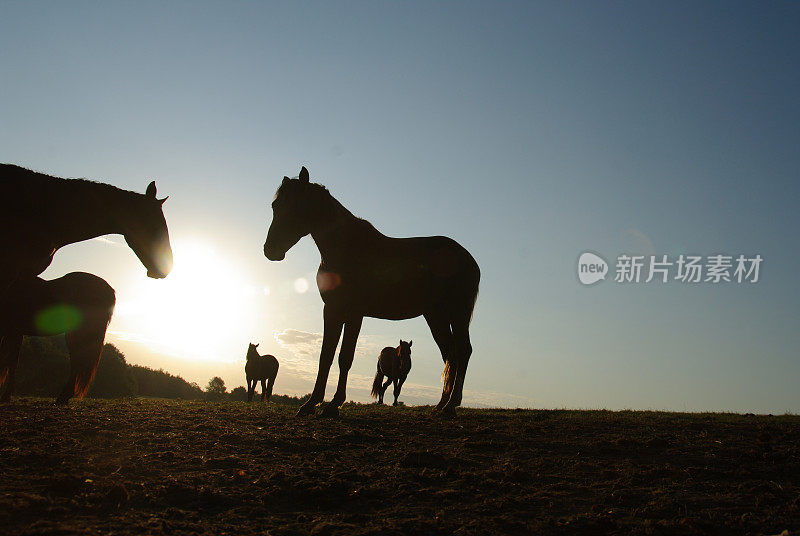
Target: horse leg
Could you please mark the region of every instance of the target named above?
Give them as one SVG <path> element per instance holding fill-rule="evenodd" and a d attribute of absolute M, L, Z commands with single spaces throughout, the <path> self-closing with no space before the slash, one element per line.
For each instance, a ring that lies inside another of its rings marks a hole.
<path fill-rule="evenodd" d="M 262 379 L 261 381 L 260 379 L 261 387 L 261 401 L 264 402 L 266 401 L 266 379 Z"/>
<path fill-rule="evenodd" d="M 462 398 L 463 386 L 468 363 L 471 356 L 472 350 L 469 334 L 469 325 L 470 313 L 453 321 L 454 347 L 454 351 L 456 368 L 455 373 L 455 379 L 450 398 L 443 409 L 443 413 L 450 416 L 455 416 L 455 408 L 461 404 Z"/>
<path fill-rule="evenodd" d="M 346 386 L 349 372 L 354 358 L 354 354 L 363 319 L 363 317 L 357 317 L 348 320 L 345 325 L 344 330 L 344 335 L 339 356 L 339 375 L 337 389 L 332 400 L 323 410 L 322 415 L 328 417 L 333 417 L 338 415 L 338 409 L 346 399 Z"/>
<path fill-rule="evenodd" d="M 276 375 L 275 375 L 268 378 L 266 396 L 266 401 L 270 401 L 269 400 L 272 394 L 274 382 L 276 378 Z"/>
<path fill-rule="evenodd" d="M 297 417 L 312 414 L 316 405 L 324 399 L 325 388 L 330 369 L 341 334 L 344 323 L 342 315 L 326 305 L 323 312 L 324 326 L 324 331 L 317 378 L 315 385 L 310 398 L 300 408 L 297 413 Z"/>
<path fill-rule="evenodd" d="M 390 383 L 392 383 L 392 379 L 391 378 L 387 376 L 386 382 L 382 385 L 380 392 L 379 399 L 379 404 L 383 404 L 384 395 Z"/>
<path fill-rule="evenodd" d="M 70 375 L 67 382 L 56 400 L 56 404 L 67 404 L 68 400 L 74 396 L 80 399 L 84 397 L 96 372 L 101 357 L 107 324 L 103 322 L 102 326 L 93 326 L 76 330 L 67 334 L 67 344 L 70 356 Z"/>
<path fill-rule="evenodd" d="M 18 364 L 19 354 L 23 336 L 16 334 L 8 334 L 0 337 L 0 389 L 5 385 L 5 388 L 0 396 L 0 402 L 4 403 L 10 401 L 14 386 L 16 369 Z"/>
<path fill-rule="evenodd" d="M 453 354 L 453 349 L 454 341 L 449 321 L 445 315 L 437 312 L 425 314 L 424 317 L 429 326 L 433 337 L 439 349 L 445 364 L 445 369 L 442 396 L 435 409 L 440 411 L 449 400 L 453 384 L 453 375 L 447 373 L 451 365 L 450 361 Z"/>
<path fill-rule="evenodd" d="M 72 303 L 80 303 L 83 314 L 83 325 L 65 335 L 70 356 L 70 377 L 56 400 L 56 404 L 66 404 L 71 397 L 76 396 L 79 400 L 84 397 L 95 375 L 101 356 L 106 333 L 115 305 L 115 293 L 113 288 L 101 279 L 94 276 L 90 282 L 70 287 L 68 295 L 65 300 Z M 92 288 L 87 288 L 85 284 L 90 284 Z"/>
<path fill-rule="evenodd" d="M 393 391 L 394 399 L 393 406 L 397 406 L 399 393 L 398 382 L 398 378 L 393 379 Z"/>
<path fill-rule="evenodd" d="M 400 378 L 396 384 L 394 396 L 395 396 L 395 401 L 394 405 L 397 406 L 398 404 L 398 400 L 402 387 L 403 384 L 406 378 L 402 377 L 403 378 Z"/>
<path fill-rule="evenodd" d="M 253 394 L 254 394 L 255 382 L 252 380 L 248 378 L 247 381 L 247 401 L 248 403 L 252 402 Z"/>

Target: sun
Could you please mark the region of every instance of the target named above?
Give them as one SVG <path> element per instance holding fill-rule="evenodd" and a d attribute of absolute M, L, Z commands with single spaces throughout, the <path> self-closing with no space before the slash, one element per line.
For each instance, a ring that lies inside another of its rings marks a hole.
<path fill-rule="evenodd" d="M 232 259 L 223 254 L 205 241 L 173 242 L 174 266 L 168 277 L 160 281 L 138 280 L 131 292 L 131 299 L 118 304 L 117 310 L 125 319 L 125 332 L 133 331 L 139 340 L 154 350 L 194 359 L 229 361 L 240 357 L 253 331 L 257 307 L 258 288 L 249 282 L 246 271 Z"/>

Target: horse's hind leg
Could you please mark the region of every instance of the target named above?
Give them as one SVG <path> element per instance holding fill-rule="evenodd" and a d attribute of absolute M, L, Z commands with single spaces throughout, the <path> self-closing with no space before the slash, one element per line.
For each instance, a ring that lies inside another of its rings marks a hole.
<path fill-rule="evenodd" d="M 267 397 L 266 379 L 262 379 L 261 381 L 260 379 L 261 387 L 261 401 L 264 402 L 266 401 Z"/>
<path fill-rule="evenodd" d="M 56 400 L 56 404 L 65 404 L 74 396 L 80 399 L 84 397 L 96 372 L 102 352 L 106 329 L 105 325 L 101 328 L 83 329 L 67 334 L 67 344 L 70 355 L 70 375 L 67 382 Z"/>
<path fill-rule="evenodd" d="M 454 360 L 455 368 L 454 381 L 450 397 L 445 406 L 442 409 L 445 414 L 455 415 L 455 407 L 460 405 L 462 400 L 463 386 L 468 363 L 472 352 L 472 348 L 469 336 L 469 313 L 465 317 L 457 318 L 453 323 L 454 345 Z"/>
<path fill-rule="evenodd" d="M 445 369 L 442 396 L 436 407 L 437 410 L 442 409 L 450 398 L 454 380 L 455 374 L 449 373 L 453 365 L 450 363 L 453 352 L 454 342 L 449 320 L 442 312 L 426 313 L 424 317 L 429 326 L 433 337 L 439 349 L 445 364 Z"/>
<path fill-rule="evenodd" d="M 268 378 L 266 394 L 266 401 L 269 401 L 271 397 L 273 389 L 273 387 L 276 376 L 271 376 L 273 377 Z"/>
<path fill-rule="evenodd" d="M 67 344 L 70 356 L 70 377 L 56 400 L 56 404 L 66 404 L 71 397 L 83 398 L 88 390 L 96 372 L 101 356 L 107 328 L 112 316 L 115 303 L 114 290 L 102 279 L 92 276 L 91 280 L 77 280 L 80 284 L 69 287 L 68 301 L 79 304 L 80 309 L 83 314 L 82 323 L 78 328 L 66 334 Z"/>
<path fill-rule="evenodd" d="M 23 337 L 22 335 L 12 334 L 10 335 L 5 335 L 0 338 L 0 388 L 3 392 L 0 396 L 0 402 L 4 403 L 10 401 L 14 386 L 16 369 L 18 364 L 19 353 Z"/>

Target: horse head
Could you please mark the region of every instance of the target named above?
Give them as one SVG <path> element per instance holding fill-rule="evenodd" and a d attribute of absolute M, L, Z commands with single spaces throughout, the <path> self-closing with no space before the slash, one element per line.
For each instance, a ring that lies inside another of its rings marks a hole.
<path fill-rule="evenodd" d="M 399 361 L 402 363 L 411 363 L 411 348 L 413 341 L 406 342 L 400 339 L 400 343 L 397 348 Z"/>
<path fill-rule="evenodd" d="M 312 231 L 314 216 L 314 188 L 320 186 L 310 184 L 308 170 L 303 166 L 297 180 L 284 177 L 272 203 L 273 217 L 264 246 L 264 254 L 269 260 L 280 261 L 284 259 L 287 251 L 292 247 L 303 237 Z"/>
<path fill-rule="evenodd" d="M 248 351 L 247 352 L 246 357 L 247 361 L 250 361 L 251 359 L 259 357 L 259 355 L 257 351 L 258 344 L 249 343 Z"/>
<path fill-rule="evenodd" d="M 131 205 L 125 208 L 126 214 L 121 214 L 122 232 L 126 242 L 146 268 L 148 277 L 159 279 L 167 276 L 172 269 L 173 261 L 167 226 L 162 207 L 167 198 L 157 199 L 155 181 L 148 185 L 145 195 L 137 197 Z"/>

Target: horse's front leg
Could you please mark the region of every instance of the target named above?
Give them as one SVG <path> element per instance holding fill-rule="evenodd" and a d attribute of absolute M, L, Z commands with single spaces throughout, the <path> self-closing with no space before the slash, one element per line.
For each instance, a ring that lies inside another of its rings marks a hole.
<path fill-rule="evenodd" d="M 326 305 L 323 312 L 324 322 L 324 331 L 318 373 L 314 389 L 308 401 L 301 406 L 297 413 L 297 416 L 312 414 L 316 405 L 323 401 L 327 380 L 344 323 L 343 315 Z"/>
<path fill-rule="evenodd" d="M 337 416 L 341 405 L 346 399 L 346 387 L 348 374 L 352 364 L 355 350 L 363 319 L 363 317 L 350 318 L 345 324 L 343 341 L 339 357 L 339 365 L 340 369 L 336 393 L 331 401 L 323 410 L 323 416 L 330 417 Z"/>
<path fill-rule="evenodd" d="M 394 396 L 395 400 L 393 405 L 396 406 L 398 405 L 398 399 L 404 382 L 406 378 L 401 376 L 395 385 Z"/>

